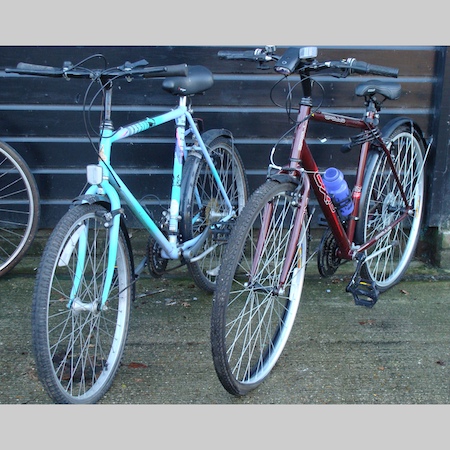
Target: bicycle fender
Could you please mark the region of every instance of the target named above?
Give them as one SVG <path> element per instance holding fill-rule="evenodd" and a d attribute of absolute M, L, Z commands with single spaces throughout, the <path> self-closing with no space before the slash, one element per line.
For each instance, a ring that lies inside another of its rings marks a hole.
<path fill-rule="evenodd" d="M 229 138 L 233 138 L 231 131 L 221 128 L 223 129 L 212 129 L 205 132 L 201 135 L 203 140 L 205 143 L 210 142 L 218 137 L 223 136 Z"/>
<path fill-rule="evenodd" d="M 415 121 L 410 118 L 406 117 L 399 117 L 393 119 L 388 122 L 382 127 L 381 132 L 383 137 L 389 136 L 398 126 L 405 125 L 412 126 L 419 136 L 426 148 L 426 142 L 422 131 L 419 125 Z"/>
<path fill-rule="evenodd" d="M 278 173 L 276 174 L 267 176 L 269 180 L 272 180 L 281 183 L 291 182 L 297 185 L 301 184 L 300 183 L 300 180 L 296 178 L 289 174 L 282 174 Z"/>
<path fill-rule="evenodd" d="M 98 203 L 103 205 L 104 206 L 109 207 L 110 203 L 109 199 L 106 195 L 102 194 L 85 194 L 79 196 L 72 200 L 72 206 L 81 204 L 85 203 L 92 204 Z"/>

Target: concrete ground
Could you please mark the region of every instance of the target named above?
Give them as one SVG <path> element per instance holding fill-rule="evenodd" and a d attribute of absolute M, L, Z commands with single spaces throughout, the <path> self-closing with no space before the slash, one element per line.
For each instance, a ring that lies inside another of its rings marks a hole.
<path fill-rule="evenodd" d="M 320 279 L 314 258 L 309 265 L 299 313 L 286 347 L 271 375 L 257 390 L 242 398 L 233 397 L 224 390 L 214 371 L 209 341 L 211 298 L 195 286 L 184 268 L 178 269 L 157 280 L 144 272 L 137 283 L 137 297 L 132 312 L 129 335 L 122 364 L 111 388 L 100 403 L 106 405 L 116 404 L 167 405 L 272 405 L 276 404 L 291 405 L 444 405 L 450 402 L 450 274 L 420 261 L 414 261 L 404 280 L 388 292 L 383 293 L 373 309 L 354 305 L 351 295 L 344 291 L 352 266 L 344 264 L 331 279 Z M 47 238 L 41 232 L 31 253 L 10 273 L 0 279 L 0 404 L 51 404 L 37 377 L 31 350 L 31 299 L 40 252 Z"/>

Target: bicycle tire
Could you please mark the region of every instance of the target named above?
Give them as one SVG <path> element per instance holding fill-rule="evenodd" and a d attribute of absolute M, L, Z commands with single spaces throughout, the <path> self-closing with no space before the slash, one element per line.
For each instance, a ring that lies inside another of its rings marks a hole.
<path fill-rule="evenodd" d="M 278 360 L 287 342 L 299 307 L 306 267 L 308 247 L 307 211 L 303 220 L 296 253 L 283 292 L 276 292 L 289 240 L 295 217 L 299 209 L 293 206 L 292 194 L 298 187 L 293 183 L 280 183 L 273 181 L 267 181 L 254 192 L 235 224 L 225 251 L 214 296 L 211 320 L 211 343 L 214 366 L 220 382 L 227 391 L 236 396 L 242 396 L 258 387 L 268 376 Z M 272 216 L 258 261 L 254 265 L 256 244 L 264 210 L 268 204 L 275 205 L 276 211 Z M 255 268 L 250 279 L 253 263 Z"/>
<path fill-rule="evenodd" d="M 425 176 L 424 161 L 425 149 L 421 138 L 415 129 L 405 123 L 396 128 L 385 138 L 407 198 L 413 206 L 411 215 L 399 223 L 387 234 L 380 238 L 374 246 L 366 251 L 366 261 L 361 270 L 361 275 L 375 284 L 379 292 L 383 292 L 395 285 L 401 280 L 414 256 L 419 239 L 424 210 L 425 190 Z M 370 152 L 362 193 L 359 220 L 355 230 L 355 242 L 360 245 L 375 236 L 389 224 L 394 222 L 404 211 L 404 205 L 402 201 L 400 191 L 395 183 L 393 174 L 387 164 L 387 156 L 382 152 L 375 150 Z"/>
<path fill-rule="evenodd" d="M 38 188 L 34 177 L 28 165 L 18 152 L 8 144 L 0 141 L 0 276 L 4 275 L 13 269 L 21 260 L 30 247 L 36 235 L 38 229 L 40 216 L 40 201 Z"/>
<path fill-rule="evenodd" d="M 33 349 L 38 376 L 48 394 L 55 403 L 88 404 L 97 402 L 110 388 L 121 361 L 127 337 L 130 314 L 130 307 L 134 294 L 131 256 L 122 231 L 120 231 L 116 268 L 106 308 L 97 309 L 103 287 L 109 241 L 109 229 L 104 224 L 103 214 L 108 210 L 97 204 L 89 205 L 77 205 L 67 212 L 56 226 L 47 243 L 38 269 L 32 304 L 32 327 Z M 69 305 L 77 263 L 83 257 L 77 246 L 83 237 L 87 237 L 88 248 L 83 266 L 83 273 L 77 277 L 80 281 L 75 300 Z"/>
<path fill-rule="evenodd" d="M 189 240 L 202 233 L 205 228 L 217 222 L 227 214 L 227 209 L 217 184 L 205 159 L 198 154 L 191 154 L 187 156 L 183 171 L 181 213 L 182 218 L 180 227 L 183 241 Z M 205 139 L 205 144 L 207 148 L 235 210 L 238 215 L 245 205 L 248 195 L 248 182 L 241 156 L 230 138 L 220 136 L 210 140 Z M 217 277 L 225 247 L 233 220 L 218 227 L 205 242 L 200 253 L 217 245 L 214 249 L 197 261 L 186 261 L 189 272 L 197 286 L 207 292 L 212 293 L 215 289 Z"/>

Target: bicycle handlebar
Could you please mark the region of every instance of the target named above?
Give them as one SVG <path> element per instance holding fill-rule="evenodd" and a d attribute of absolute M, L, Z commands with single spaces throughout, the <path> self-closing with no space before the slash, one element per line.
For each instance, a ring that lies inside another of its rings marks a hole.
<path fill-rule="evenodd" d="M 266 50 L 260 49 L 254 49 L 256 50 L 251 50 L 239 52 L 229 51 L 219 51 L 217 56 L 221 59 L 234 60 L 243 60 L 261 62 L 265 62 L 275 60 L 279 58 L 278 56 L 270 53 Z"/>
<path fill-rule="evenodd" d="M 57 68 L 49 66 L 38 65 L 20 62 L 15 69 L 13 68 L 6 68 L 4 72 L 12 72 L 22 74 L 31 74 L 33 75 L 38 74 L 45 73 L 46 76 L 62 76 L 63 72 L 63 68 Z"/>
<path fill-rule="evenodd" d="M 74 67 L 70 62 L 64 63 L 64 67 L 60 68 L 20 62 L 16 68 L 5 68 L 5 72 L 10 73 L 16 73 L 24 75 L 30 75 L 50 77 L 83 78 L 94 78 L 105 77 L 109 78 L 122 77 L 134 77 L 141 76 L 145 78 L 187 76 L 188 72 L 188 68 L 187 64 L 168 65 L 164 66 L 140 67 L 148 64 L 146 60 L 141 60 L 135 63 L 126 62 L 123 66 L 107 69 L 90 69 L 83 67 Z"/>
<path fill-rule="evenodd" d="M 346 77 L 352 73 L 365 74 L 370 74 L 396 78 L 399 72 L 397 68 L 388 67 L 371 64 L 363 61 L 358 61 L 354 58 L 349 58 L 345 60 L 337 61 L 318 62 L 315 57 L 317 56 L 317 49 L 314 47 L 291 47 L 281 56 L 275 54 L 276 46 L 266 46 L 265 49 L 259 48 L 252 50 L 238 52 L 234 51 L 219 51 L 218 56 L 220 59 L 254 61 L 259 62 L 277 61 L 274 67 L 275 71 L 284 75 L 290 75 L 296 72 L 317 72 L 327 69 L 337 69 L 341 71 L 341 76 Z"/>
<path fill-rule="evenodd" d="M 327 65 L 331 68 L 335 68 L 339 69 L 348 70 L 352 73 L 366 74 L 370 74 L 397 78 L 399 70 L 396 68 L 389 67 L 371 64 L 363 61 L 358 61 L 354 58 L 348 58 L 347 60 L 339 61 L 332 61 L 323 64 Z"/>

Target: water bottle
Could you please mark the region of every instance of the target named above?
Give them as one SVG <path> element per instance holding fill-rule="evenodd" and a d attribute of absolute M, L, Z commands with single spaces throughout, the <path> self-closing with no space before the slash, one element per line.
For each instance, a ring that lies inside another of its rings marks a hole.
<path fill-rule="evenodd" d="M 341 171 L 334 167 L 330 167 L 325 172 L 323 178 L 324 184 L 335 206 L 336 206 L 343 217 L 348 217 L 353 211 L 354 207 L 350 191 Z"/>

